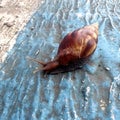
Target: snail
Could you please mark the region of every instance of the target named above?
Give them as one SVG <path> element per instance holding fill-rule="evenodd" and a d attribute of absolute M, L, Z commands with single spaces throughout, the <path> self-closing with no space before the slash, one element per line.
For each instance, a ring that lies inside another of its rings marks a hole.
<path fill-rule="evenodd" d="M 59 66 L 63 66 L 64 67 L 70 65 L 73 61 L 73 63 L 79 60 L 87 58 L 92 55 L 95 50 L 97 46 L 98 38 L 98 23 L 93 23 L 95 24 L 88 25 L 82 28 L 80 28 L 74 31 L 69 33 L 64 37 L 59 46 L 57 54 L 55 58 L 51 61 L 46 63 L 32 58 L 28 58 L 42 65 L 43 67 L 37 70 L 38 72 L 40 69 L 46 72 L 50 72 L 59 67 Z"/>

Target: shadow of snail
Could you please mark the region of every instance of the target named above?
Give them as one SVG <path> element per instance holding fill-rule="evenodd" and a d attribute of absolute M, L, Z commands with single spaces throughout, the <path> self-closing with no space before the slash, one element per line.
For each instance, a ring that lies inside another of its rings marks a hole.
<path fill-rule="evenodd" d="M 65 72 L 74 70 L 83 67 L 80 64 L 86 59 L 92 55 L 95 50 L 97 46 L 98 36 L 98 23 L 94 23 L 94 24 L 89 25 L 82 28 L 80 28 L 74 31 L 69 33 L 64 37 L 59 46 L 58 51 L 56 56 L 53 60 L 46 63 L 42 61 L 28 57 L 28 59 L 29 59 L 38 63 L 39 65 L 40 63 L 43 67 L 36 70 L 33 72 L 39 72 L 37 71 L 41 70 L 47 73 L 54 74 L 61 72 Z"/>

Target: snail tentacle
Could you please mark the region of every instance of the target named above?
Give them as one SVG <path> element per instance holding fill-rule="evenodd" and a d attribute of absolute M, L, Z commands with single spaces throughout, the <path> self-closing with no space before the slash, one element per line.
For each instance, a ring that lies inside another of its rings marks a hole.
<path fill-rule="evenodd" d="M 27 59 L 31 60 L 38 63 L 39 64 L 43 65 L 44 67 L 46 64 L 46 63 L 36 59 L 32 58 L 28 56 L 27 55 Z"/>

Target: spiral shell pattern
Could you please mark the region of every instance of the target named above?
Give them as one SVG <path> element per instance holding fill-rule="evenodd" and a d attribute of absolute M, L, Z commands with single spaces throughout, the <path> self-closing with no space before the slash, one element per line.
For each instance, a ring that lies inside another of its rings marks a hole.
<path fill-rule="evenodd" d="M 98 37 L 98 25 L 96 22 L 95 24 L 89 25 L 84 27 L 80 29 L 78 29 L 66 35 L 62 41 L 61 42 L 58 50 L 57 57 L 56 57 L 60 64 L 61 65 L 66 65 L 73 61 L 78 60 L 76 59 L 86 58 L 90 56 L 95 50 L 97 45 Z"/>

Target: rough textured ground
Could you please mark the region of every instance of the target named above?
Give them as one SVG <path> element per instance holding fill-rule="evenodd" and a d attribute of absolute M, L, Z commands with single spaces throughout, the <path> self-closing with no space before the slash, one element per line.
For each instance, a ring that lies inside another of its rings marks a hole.
<path fill-rule="evenodd" d="M 0 3 L 0 62 L 4 61 L 6 54 L 5 55 L 6 51 L 8 51 L 11 47 L 12 49 L 12 47 L 15 42 L 15 40 L 17 36 L 19 33 L 19 31 L 23 29 L 23 28 L 26 24 L 30 18 L 31 16 L 36 10 L 40 4 L 41 4 L 42 0 L 11 0 L 13 1 L 9 0 L 1 0 Z"/>
<path fill-rule="evenodd" d="M 11 48 L 4 62 L 0 63 L 0 120 L 120 120 L 120 0 L 45 0 L 43 4 L 39 8 L 33 15 L 30 20 L 25 27 L 23 31 L 20 32 L 15 41 L 15 44 Z M 26 59 L 26 56 L 34 57 L 43 61 L 48 61 L 51 59 L 53 59 L 57 52 L 57 49 L 62 38 L 69 32 L 95 22 L 99 22 L 99 30 L 98 45 L 96 50 L 87 63 L 83 67 L 83 69 L 79 69 L 75 71 L 53 75 L 49 75 L 45 76 L 41 71 L 33 75 L 33 72 L 39 65 Z"/>

